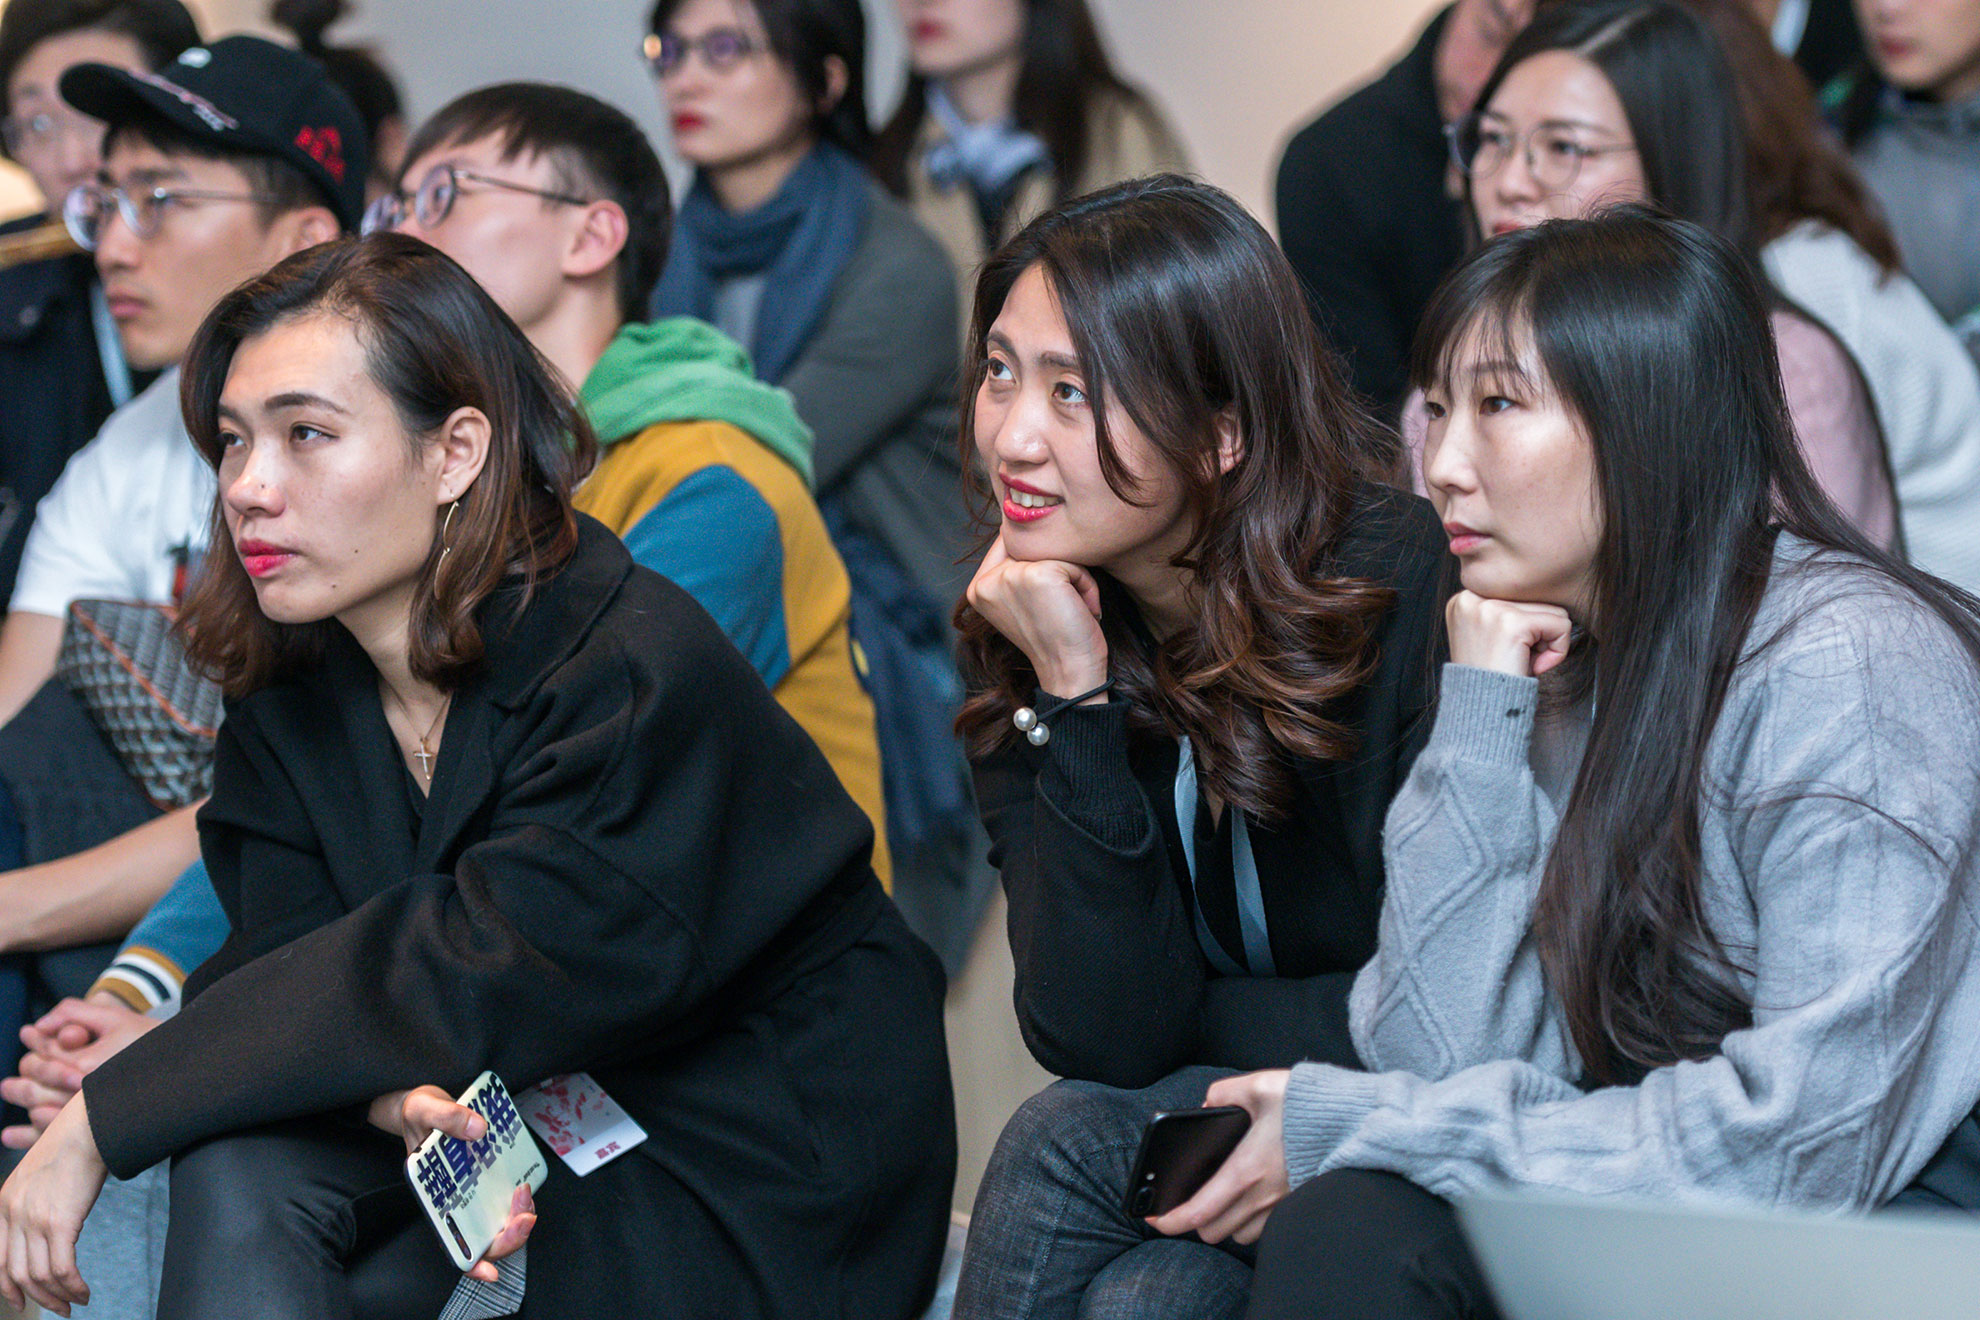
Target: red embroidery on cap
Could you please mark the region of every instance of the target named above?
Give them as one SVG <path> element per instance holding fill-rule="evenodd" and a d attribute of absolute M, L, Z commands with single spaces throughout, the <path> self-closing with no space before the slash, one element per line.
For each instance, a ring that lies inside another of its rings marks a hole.
<path fill-rule="evenodd" d="M 295 140 L 296 145 L 318 162 L 331 176 L 334 181 L 341 183 L 344 177 L 346 167 L 341 151 L 341 135 L 335 127 L 327 126 L 319 128 L 304 127 L 298 134 Z"/>

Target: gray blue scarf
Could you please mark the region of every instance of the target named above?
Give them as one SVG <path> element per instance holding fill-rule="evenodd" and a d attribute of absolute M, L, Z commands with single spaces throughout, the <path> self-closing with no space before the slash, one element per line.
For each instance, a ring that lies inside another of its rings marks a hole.
<path fill-rule="evenodd" d="M 762 275 L 766 286 L 749 350 L 759 379 L 775 384 L 787 373 L 823 319 L 835 283 L 859 245 L 870 205 L 869 175 L 851 155 L 830 143 L 820 143 L 799 163 L 773 198 L 752 211 L 734 215 L 723 209 L 704 177 L 698 173 L 679 211 L 670 253 L 651 303 L 652 317 L 686 315 L 712 322 L 717 285 L 726 279 Z"/>

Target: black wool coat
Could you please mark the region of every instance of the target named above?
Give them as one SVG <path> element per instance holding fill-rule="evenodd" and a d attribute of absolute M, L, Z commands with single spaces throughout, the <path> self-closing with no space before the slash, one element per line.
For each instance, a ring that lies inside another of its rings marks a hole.
<path fill-rule="evenodd" d="M 1247 817 L 1273 953 L 1273 975 L 1222 975 L 1212 967 L 1200 944 L 1195 909 L 1199 900 L 1209 935 L 1236 961 L 1243 953 L 1234 880 L 1204 849 L 1192 882 L 1175 803 L 1179 743 L 1159 730 L 1130 727 L 1122 699 L 1054 715 L 1043 749 L 1017 739 L 975 765 L 978 801 L 1008 897 L 1017 1013 L 1025 1040 L 1042 1067 L 1062 1076 L 1138 1089 L 1190 1064 L 1245 1069 L 1285 1067 L 1308 1058 L 1358 1067 L 1347 1029 L 1346 997 L 1355 973 L 1374 951 L 1384 885 L 1381 832 L 1389 804 L 1427 737 L 1441 644 L 1441 615 L 1454 581 L 1443 532 L 1427 501 L 1395 490 L 1364 485 L 1327 575 L 1372 580 L 1396 593 L 1375 634 L 1375 672 L 1328 711 L 1358 738 L 1355 753 L 1341 761 L 1293 760 L 1294 798 L 1285 816 L 1266 824 Z"/>
<path fill-rule="evenodd" d="M 910 1315 L 926 1300 L 942 1251 L 956 1153 L 937 967 L 882 894 L 869 865 L 872 829 L 817 750 L 701 608 L 671 582 L 634 564 L 617 538 L 586 517 L 575 557 L 519 608 L 510 590 L 485 607 L 486 665 L 454 695 L 425 809 L 416 815 L 369 661 L 343 631 L 321 667 L 232 703 L 219 739 L 213 796 L 200 814 L 201 847 L 233 930 L 222 949 L 188 981 L 186 1008 L 90 1075 L 84 1088 L 93 1129 L 111 1170 L 124 1177 L 213 1136 L 315 1114 L 340 1122 L 377 1095 L 428 1082 L 454 1093 L 489 1068 L 518 1090 L 548 1075 L 587 1069 L 651 1136 L 614 1166 L 638 1161 L 648 1184 L 632 1202 L 680 1208 L 628 1233 L 629 1205 L 604 1176 L 553 1178 L 540 1197 L 526 1314 Z M 607 1252 L 599 1244 L 631 1238 L 651 1249 Z"/>

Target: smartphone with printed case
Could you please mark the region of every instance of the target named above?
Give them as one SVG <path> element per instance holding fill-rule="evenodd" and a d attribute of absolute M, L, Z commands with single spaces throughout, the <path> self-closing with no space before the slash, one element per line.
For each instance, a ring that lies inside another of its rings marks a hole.
<path fill-rule="evenodd" d="M 488 1127 L 480 1141 L 465 1142 L 435 1130 L 406 1158 L 406 1176 L 450 1258 L 464 1272 L 474 1266 L 493 1244 L 507 1220 L 515 1188 L 526 1184 L 534 1194 L 547 1178 L 548 1166 L 503 1083 L 493 1072 L 484 1072 L 457 1100 L 483 1117 Z"/>

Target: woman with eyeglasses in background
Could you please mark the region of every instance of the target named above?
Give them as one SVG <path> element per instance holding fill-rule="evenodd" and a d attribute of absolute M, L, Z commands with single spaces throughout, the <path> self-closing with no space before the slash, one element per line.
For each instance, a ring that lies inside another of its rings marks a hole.
<path fill-rule="evenodd" d="M 788 390 L 814 437 L 815 494 L 853 583 L 853 633 L 868 660 L 880 735 L 897 897 L 913 909 L 928 878 L 940 893 L 955 890 L 977 846 L 964 762 L 947 726 L 961 697 L 945 610 L 965 586 L 966 521 L 953 436 L 957 341 L 954 279 L 940 245 L 870 176 L 863 163 L 871 139 L 864 92 L 865 18 L 857 0 L 657 0 L 645 44 L 681 154 L 694 168 L 651 308 L 654 316 L 689 315 L 710 322 L 748 348 L 758 378 Z"/>
<path fill-rule="evenodd" d="M 1179 140 L 1147 97 L 1115 74 L 1085 0 L 896 0 L 910 41 L 911 72 L 901 105 L 880 134 L 872 158 L 881 177 L 943 241 L 958 271 L 966 307 L 982 261 L 1035 216 L 1056 203 L 1127 179 L 1167 172 L 1188 173 L 1189 163 Z"/>
<path fill-rule="evenodd" d="M 1482 241 L 1550 219 L 1586 216 L 1608 204 L 1645 200 L 1718 233 L 1759 266 L 1762 240 L 1749 187 L 1747 153 L 1733 77 L 1717 42 L 1700 17 L 1674 0 L 1595 0 L 1548 8 L 1513 41 L 1481 93 L 1478 110 L 1451 128 L 1453 155 L 1462 173 L 1466 209 L 1475 239 Z M 1902 545 L 1897 507 L 1879 418 L 1855 361 L 1831 330 L 1771 288 L 1773 325 L 1793 426 L 1825 491 L 1864 534 L 1884 548 Z M 1420 447 L 1422 416 L 1414 408 L 1406 426 L 1414 448 Z"/>

